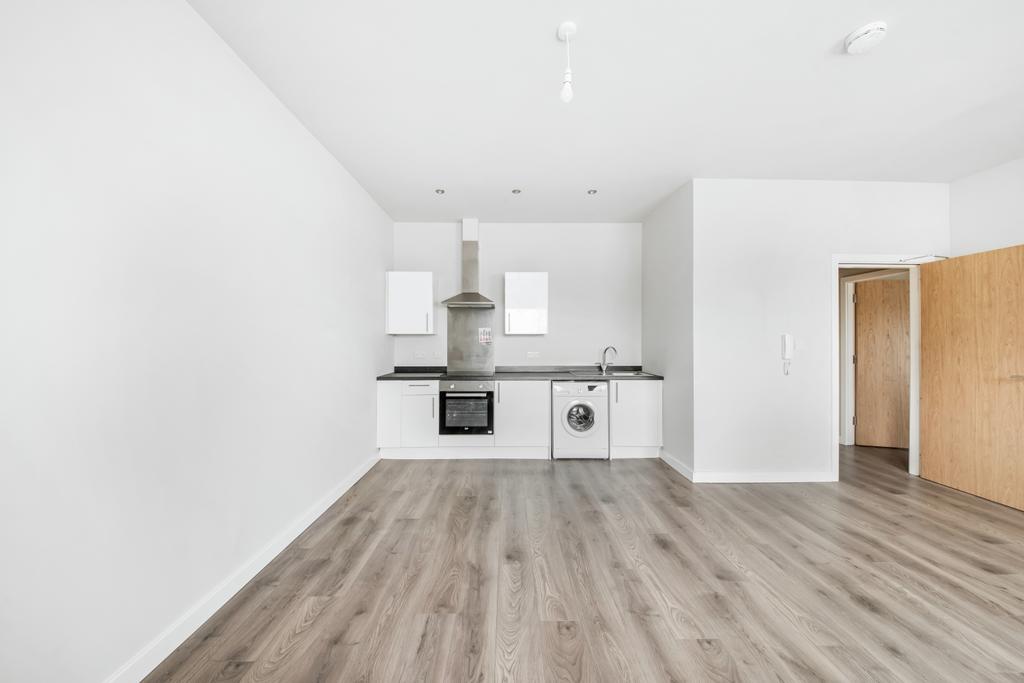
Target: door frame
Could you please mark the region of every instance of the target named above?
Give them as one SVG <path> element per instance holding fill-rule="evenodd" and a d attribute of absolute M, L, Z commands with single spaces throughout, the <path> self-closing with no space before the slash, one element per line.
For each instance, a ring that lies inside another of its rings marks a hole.
<path fill-rule="evenodd" d="M 854 423 L 856 404 L 856 366 L 853 361 L 856 335 L 856 309 L 854 297 L 857 283 L 880 280 L 906 280 L 909 284 L 911 268 L 887 268 L 887 269 L 842 277 L 840 281 L 841 297 L 840 302 L 840 348 L 841 372 L 839 381 L 840 387 L 840 410 L 841 414 L 839 440 L 841 445 L 856 445 L 856 427 Z"/>
<path fill-rule="evenodd" d="M 831 300 L 831 334 L 832 344 L 831 363 L 832 367 L 831 386 L 831 463 L 833 480 L 838 482 L 841 418 L 840 373 L 841 342 L 840 325 L 840 283 L 839 272 L 841 268 L 853 268 L 876 267 L 880 269 L 897 269 L 907 271 L 910 285 L 910 385 L 909 408 L 910 418 L 908 472 L 915 477 L 920 475 L 920 286 L 919 265 L 937 259 L 933 256 L 922 256 L 918 254 L 833 254 L 831 260 L 830 280 Z"/>

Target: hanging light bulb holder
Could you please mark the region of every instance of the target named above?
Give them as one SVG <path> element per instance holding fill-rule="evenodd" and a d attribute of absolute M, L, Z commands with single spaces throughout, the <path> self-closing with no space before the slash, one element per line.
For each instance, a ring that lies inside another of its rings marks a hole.
<path fill-rule="evenodd" d="M 557 30 L 557 36 L 559 40 L 566 42 L 577 33 L 577 26 L 575 22 L 569 21 L 565 21 L 560 24 Z"/>
<path fill-rule="evenodd" d="M 571 38 L 577 34 L 577 27 L 575 22 L 569 21 L 565 21 L 560 24 L 556 32 L 557 38 L 566 43 L 566 66 L 563 76 L 560 98 L 563 102 L 568 103 L 573 99 L 573 81 L 571 65 L 570 42 Z"/>

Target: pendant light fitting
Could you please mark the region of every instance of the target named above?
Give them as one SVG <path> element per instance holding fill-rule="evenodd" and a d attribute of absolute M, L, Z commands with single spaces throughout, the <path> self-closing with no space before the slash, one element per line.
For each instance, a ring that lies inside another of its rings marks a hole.
<path fill-rule="evenodd" d="M 573 92 L 571 62 L 570 51 L 570 40 L 577 32 L 577 27 L 574 21 L 565 21 L 560 24 L 557 30 L 557 38 L 566 43 L 566 55 L 567 59 L 566 68 L 564 72 L 560 97 L 563 102 L 568 103 L 573 99 Z"/>

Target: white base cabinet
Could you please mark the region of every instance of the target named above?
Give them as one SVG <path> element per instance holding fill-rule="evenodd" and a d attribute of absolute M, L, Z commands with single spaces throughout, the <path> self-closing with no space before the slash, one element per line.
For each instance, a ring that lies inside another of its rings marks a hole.
<path fill-rule="evenodd" d="M 439 438 L 437 410 L 438 396 L 418 395 L 402 396 L 401 413 L 401 447 L 426 447 L 437 446 Z"/>
<path fill-rule="evenodd" d="M 548 447 L 550 443 L 551 427 L 551 382 L 544 380 L 536 381 L 500 381 L 495 384 L 495 447 Z"/>
<path fill-rule="evenodd" d="M 610 410 L 610 435 L 611 457 L 657 457 L 662 445 L 662 394 L 663 382 L 659 380 L 612 380 L 610 388 L 609 406 Z"/>
<path fill-rule="evenodd" d="M 551 408 L 551 383 L 547 380 L 497 381 L 495 387 L 495 436 L 439 436 L 439 402 L 438 381 L 378 381 L 377 386 L 377 444 L 383 458 L 549 458 L 550 452 L 552 421 Z M 662 446 L 662 380 L 612 380 L 609 388 L 610 458 L 658 457 Z"/>
<path fill-rule="evenodd" d="M 383 381 L 377 383 L 377 448 L 412 448 L 437 447 L 439 442 L 438 393 L 438 382 L 415 382 Z"/>

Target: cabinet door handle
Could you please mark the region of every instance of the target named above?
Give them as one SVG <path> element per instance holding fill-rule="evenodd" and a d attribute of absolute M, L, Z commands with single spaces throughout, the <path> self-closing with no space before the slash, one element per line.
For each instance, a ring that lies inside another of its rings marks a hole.
<path fill-rule="evenodd" d="M 1010 380 L 1019 381 L 1024 380 L 1024 374 L 1011 374 L 1009 377 Z"/>
<path fill-rule="evenodd" d="M 429 332 L 429 312 L 425 314 L 425 332 Z"/>
<path fill-rule="evenodd" d="M 497 400 L 500 404 L 501 400 L 501 385 L 500 381 L 497 385 Z"/>
<path fill-rule="evenodd" d="M 511 321 L 511 312 L 507 312 L 507 330 L 510 334 L 512 330 Z"/>
<path fill-rule="evenodd" d="M 432 396 L 431 401 L 432 415 L 432 419 L 436 417 L 436 412 L 435 403 L 436 399 Z"/>
<path fill-rule="evenodd" d="M 619 385 L 620 387 L 619 381 L 615 383 L 616 394 L 615 399 L 617 404 L 619 401 Z"/>

